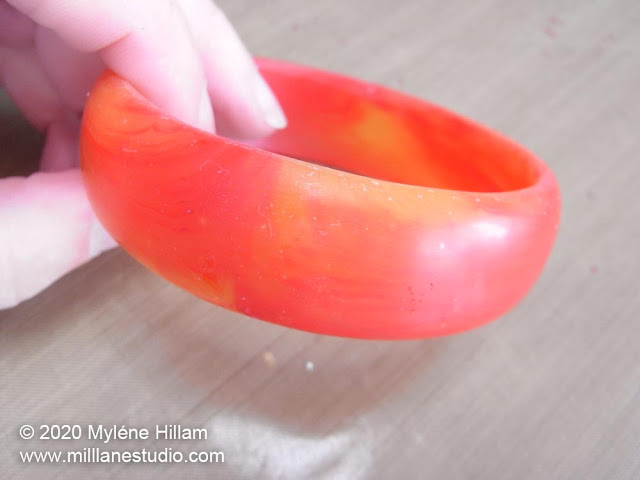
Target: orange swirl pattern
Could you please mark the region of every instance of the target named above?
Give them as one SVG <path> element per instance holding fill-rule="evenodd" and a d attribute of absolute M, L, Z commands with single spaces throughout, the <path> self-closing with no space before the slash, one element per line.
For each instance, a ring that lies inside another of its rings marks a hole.
<path fill-rule="evenodd" d="M 253 145 L 245 145 L 192 128 L 160 113 L 129 84 L 109 71 L 94 86 L 84 113 L 81 140 L 81 162 L 90 199 L 101 222 L 122 247 L 149 268 L 205 300 L 259 319 L 311 332 L 361 338 L 392 339 L 421 338 L 462 332 L 498 317 L 516 304 L 534 284 L 553 246 L 560 215 L 560 193 L 552 172 L 531 153 L 496 133 L 441 108 L 388 89 L 314 69 L 268 60 L 259 60 L 260 69 L 278 97 L 289 120 L 288 127 Z"/>

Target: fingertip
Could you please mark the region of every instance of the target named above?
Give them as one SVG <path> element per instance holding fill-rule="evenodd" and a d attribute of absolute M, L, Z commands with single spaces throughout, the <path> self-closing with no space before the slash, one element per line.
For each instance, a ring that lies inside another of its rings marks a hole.
<path fill-rule="evenodd" d="M 271 128 L 277 130 L 284 129 L 287 125 L 287 119 L 275 95 L 262 76 L 256 72 L 253 83 L 253 87 L 259 112 L 264 122 Z"/>
<path fill-rule="evenodd" d="M 275 96 L 260 74 L 256 65 L 232 25 L 222 11 L 209 0 L 180 0 L 178 3 L 188 24 L 196 48 L 200 56 L 207 82 L 216 122 L 216 129 L 219 134 L 241 140 L 249 140 L 264 137 L 286 126 L 286 118 Z"/>
<path fill-rule="evenodd" d="M 213 110 L 211 100 L 206 85 L 203 87 L 198 110 L 198 114 L 195 126 L 212 134 L 215 130 L 215 124 Z"/>
<path fill-rule="evenodd" d="M 264 138 L 279 130 L 286 128 L 288 123 L 286 116 L 275 95 L 265 80 L 257 70 L 248 74 L 243 87 L 236 87 L 239 91 L 230 89 L 221 84 L 213 85 L 210 89 L 216 92 L 212 92 L 215 115 L 217 120 L 217 130 L 219 134 L 243 141 L 250 141 Z"/>

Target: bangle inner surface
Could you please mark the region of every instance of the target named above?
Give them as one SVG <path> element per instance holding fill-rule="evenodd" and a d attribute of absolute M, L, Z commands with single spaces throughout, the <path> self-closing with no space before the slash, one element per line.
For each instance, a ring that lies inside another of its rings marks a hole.
<path fill-rule="evenodd" d="M 264 62 L 261 66 L 261 71 L 277 96 L 288 118 L 288 126 L 254 145 L 273 152 L 377 179 L 412 185 L 475 192 L 504 192 L 522 189 L 534 185 L 540 177 L 538 162 L 531 153 L 499 134 L 439 107 L 391 90 L 329 73 L 295 66 Z"/>

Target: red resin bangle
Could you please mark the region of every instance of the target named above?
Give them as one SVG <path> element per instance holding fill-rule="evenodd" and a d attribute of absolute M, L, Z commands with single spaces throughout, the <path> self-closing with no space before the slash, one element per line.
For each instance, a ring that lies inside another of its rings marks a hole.
<path fill-rule="evenodd" d="M 89 198 L 101 222 L 122 247 L 149 268 L 196 295 L 217 305 L 277 324 L 323 334 L 362 338 L 403 339 L 458 333 L 498 317 L 516 304 L 534 284 L 552 248 L 560 216 L 560 193 L 552 172 L 539 159 L 503 136 L 434 105 L 376 85 L 301 66 L 261 59 L 258 66 L 280 100 L 289 122 L 288 127 L 251 146 L 198 130 L 162 114 L 126 81 L 107 71 L 93 88 L 84 113 L 81 138 L 81 162 Z"/>

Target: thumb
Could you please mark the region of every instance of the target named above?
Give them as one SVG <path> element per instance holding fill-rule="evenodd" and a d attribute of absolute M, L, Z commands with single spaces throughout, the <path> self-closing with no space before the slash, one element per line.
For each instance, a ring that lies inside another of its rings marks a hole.
<path fill-rule="evenodd" d="M 66 273 L 108 249 L 117 246 L 97 221 L 87 198 L 79 169 L 55 173 L 36 173 L 28 177 L 13 177 L 0 180 L 0 309 L 12 307 L 38 293 Z"/>

